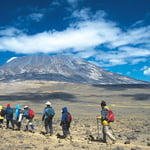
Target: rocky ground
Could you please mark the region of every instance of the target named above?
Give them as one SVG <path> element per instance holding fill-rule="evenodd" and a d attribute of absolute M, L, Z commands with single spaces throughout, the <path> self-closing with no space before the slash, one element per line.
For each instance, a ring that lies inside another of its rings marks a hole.
<path fill-rule="evenodd" d="M 0 83 L 0 103 L 4 106 L 9 102 L 14 108 L 18 103 L 23 107 L 24 105 L 28 105 L 35 110 L 36 114 L 34 120 L 34 124 L 36 128 L 35 133 L 27 132 L 23 131 L 24 127 L 24 120 L 21 131 L 12 130 L 10 129 L 0 128 L 1 142 L 0 150 L 19 150 L 23 149 L 46 150 L 52 150 L 56 149 L 61 150 L 76 150 L 80 149 L 99 150 L 146 150 L 150 149 L 150 105 L 150 89 L 148 85 L 146 86 L 141 85 L 141 86 L 136 85 L 132 86 L 94 86 L 74 84 L 51 82 L 27 81 L 22 82 Z M 116 116 L 116 121 L 113 123 L 111 123 L 112 130 L 117 140 L 116 144 L 112 144 L 108 139 L 108 144 L 103 143 L 98 139 L 102 137 L 101 127 L 102 129 L 100 122 L 97 122 L 96 117 L 100 112 L 100 100 L 105 100 L 114 112 Z M 47 100 L 51 101 L 56 112 L 53 123 L 54 131 L 54 136 L 43 135 L 44 128 L 41 119 L 42 111 L 44 107 Z M 73 121 L 70 128 L 71 132 L 72 139 L 61 139 L 57 137 L 57 133 L 58 134 L 62 135 L 62 131 L 60 126 L 61 110 L 64 105 L 68 107 L 73 116 Z"/>

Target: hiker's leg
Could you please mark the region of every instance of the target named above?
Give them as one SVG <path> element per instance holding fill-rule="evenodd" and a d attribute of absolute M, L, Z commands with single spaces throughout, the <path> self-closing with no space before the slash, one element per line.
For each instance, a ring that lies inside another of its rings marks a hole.
<path fill-rule="evenodd" d="M 29 121 L 30 120 L 26 119 L 26 122 L 25 131 L 29 130 L 28 129 Z"/>
<path fill-rule="evenodd" d="M 113 141 L 116 141 L 115 137 L 113 136 L 109 130 L 109 126 L 105 126 L 106 135 Z"/>
<path fill-rule="evenodd" d="M 47 117 L 44 121 L 45 129 L 46 133 L 48 133 L 48 121 Z"/>
<path fill-rule="evenodd" d="M 106 130 L 104 124 L 102 128 L 103 138 L 103 142 L 106 142 Z"/>
<path fill-rule="evenodd" d="M 35 129 L 33 123 L 32 124 L 33 119 L 31 119 L 33 118 L 29 119 L 29 124 L 32 130 L 34 130 Z"/>
<path fill-rule="evenodd" d="M 9 128 L 9 120 L 6 120 L 6 128 Z"/>
<path fill-rule="evenodd" d="M 31 121 L 29 124 L 32 130 L 34 130 L 34 126 Z"/>
<path fill-rule="evenodd" d="M 62 126 L 63 134 L 64 138 L 66 138 L 68 134 L 67 124 L 63 124 Z"/>
<path fill-rule="evenodd" d="M 2 128 L 3 120 L 4 119 L 0 119 L 0 128 Z"/>
<path fill-rule="evenodd" d="M 18 122 L 18 130 L 22 129 L 21 128 L 21 122 Z"/>
<path fill-rule="evenodd" d="M 70 124 L 68 122 L 67 127 L 67 135 L 70 135 L 70 130 L 69 132 Z"/>
<path fill-rule="evenodd" d="M 49 127 L 51 136 L 53 134 L 53 130 L 52 121 L 52 117 L 49 121 Z"/>
<path fill-rule="evenodd" d="M 14 124 L 13 120 L 10 120 L 11 122 L 12 129 L 14 129 Z"/>

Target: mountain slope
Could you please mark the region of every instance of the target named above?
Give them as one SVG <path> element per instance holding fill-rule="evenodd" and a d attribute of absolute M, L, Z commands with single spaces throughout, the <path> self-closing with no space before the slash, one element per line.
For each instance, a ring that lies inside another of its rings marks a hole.
<path fill-rule="evenodd" d="M 70 56 L 61 55 L 49 56 L 36 56 L 32 55 L 34 56 L 27 56 L 14 58 L 9 61 L 7 61 L 7 63 L 0 67 L 0 81 L 15 80 L 48 80 L 59 81 L 72 82 L 90 84 L 136 84 L 145 83 L 142 81 L 136 80 L 134 79 L 110 72 L 107 71 L 88 62 L 81 59 L 73 58 Z"/>

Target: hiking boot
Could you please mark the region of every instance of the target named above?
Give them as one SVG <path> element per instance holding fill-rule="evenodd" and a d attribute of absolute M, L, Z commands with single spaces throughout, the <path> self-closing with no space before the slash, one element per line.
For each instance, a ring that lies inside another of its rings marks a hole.
<path fill-rule="evenodd" d="M 105 140 L 101 140 L 102 143 L 107 143 L 107 141 Z"/>
<path fill-rule="evenodd" d="M 116 140 L 113 140 L 112 144 L 115 144 L 116 142 Z"/>
<path fill-rule="evenodd" d="M 35 133 L 35 131 L 33 130 L 30 132 Z"/>

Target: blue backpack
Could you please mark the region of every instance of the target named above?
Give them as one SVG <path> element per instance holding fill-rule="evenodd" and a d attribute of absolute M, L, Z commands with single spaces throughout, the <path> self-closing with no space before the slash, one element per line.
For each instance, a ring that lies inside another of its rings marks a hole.
<path fill-rule="evenodd" d="M 47 109 L 46 107 L 45 114 L 47 117 L 53 117 L 55 114 L 55 112 L 53 108 L 52 107 L 48 107 Z"/>
<path fill-rule="evenodd" d="M 7 107 L 6 114 L 8 117 L 13 117 L 13 110 L 10 106 L 8 109 Z"/>

